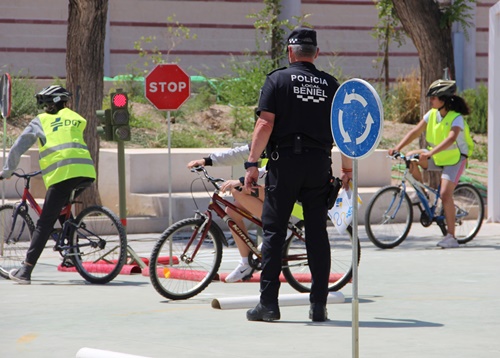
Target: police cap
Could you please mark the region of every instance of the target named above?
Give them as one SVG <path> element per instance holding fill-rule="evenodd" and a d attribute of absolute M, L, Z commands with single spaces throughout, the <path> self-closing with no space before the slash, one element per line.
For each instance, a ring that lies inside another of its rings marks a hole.
<path fill-rule="evenodd" d="M 310 45 L 317 46 L 316 31 L 310 28 L 306 28 L 302 27 L 303 28 L 297 28 L 293 30 L 289 36 L 287 41 L 287 45 Z"/>

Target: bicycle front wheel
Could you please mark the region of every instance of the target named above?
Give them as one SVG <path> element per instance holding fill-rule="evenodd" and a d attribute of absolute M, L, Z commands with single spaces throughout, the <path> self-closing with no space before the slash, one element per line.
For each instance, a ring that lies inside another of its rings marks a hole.
<path fill-rule="evenodd" d="M 207 233 L 203 236 L 205 218 L 190 218 L 179 221 L 171 226 L 163 233 L 153 249 L 150 260 L 149 271 L 150 280 L 153 286 L 159 294 L 169 299 L 175 300 L 188 299 L 200 293 L 209 285 L 216 275 L 220 266 L 222 258 L 222 244 L 225 240 L 220 236 L 224 234 L 214 222 L 210 222 L 210 227 Z"/>
<path fill-rule="evenodd" d="M 328 226 L 328 233 L 330 242 L 331 258 L 331 262 L 329 286 L 329 291 L 337 291 L 344 287 L 352 278 L 352 253 L 353 248 L 352 233 L 352 227 L 349 226 L 346 233 L 341 235 L 337 231 L 333 226 Z M 290 285 L 299 292 L 310 292 L 311 288 L 311 275 L 308 263 L 305 241 L 292 233 L 290 237 L 286 240 L 284 250 L 284 261 L 282 271 L 285 278 Z M 358 239 L 358 265 L 361 255 L 361 247 Z M 304 227 L 303 220 L 295 225 L 301 229 Z"/>
<path fill-rule="evenodd" d="M 464 244 L 472 240 L 476 236 L 480 229 L 484 218 L 484 202 L 478 190 L 473 185 L 466 183 L 458 184 L 453 193 L 453 198 L 456 210 L 455 229 L 455 236 L 460 244 Z"/>
<path fill-rule="evenodd" d="M 72 231 L 71 244 L 72 247 L 70 256 L 77 270 L 82 277 L 90 283 L 101 284 L 107 283 L 114 279 L 120 272 L 126 260 L 127 254 L 127 240 L 125 230 L 118 217 L 110 210 L 104 207 L 98 206 L 93 206 L 85 209 L 79 214 L 73 223 L 74 227 Z"/>
<path fill-rule="evenodd" d="M 365 227 L 367 235 L 374 245 L 384 249 L 396 247 L 405 240 L 410 230 L 413 218 L 413 210 L 411 202 L 408 196 L 400 187 L 392 186 L 387 186 L 378 191 L 372 198 L 367 206 L 365 214 Z"/>
<path fill-rule="evenodd" d="M 33 232 L 35 228 L 32 220 L 26 211 L 19 211 L 15 216 L 16 206 L 8 204 L 0 207 L 0 276 L 9 280 L 9 270 L 20 267 L 25 258 L 31 242 Z"/>

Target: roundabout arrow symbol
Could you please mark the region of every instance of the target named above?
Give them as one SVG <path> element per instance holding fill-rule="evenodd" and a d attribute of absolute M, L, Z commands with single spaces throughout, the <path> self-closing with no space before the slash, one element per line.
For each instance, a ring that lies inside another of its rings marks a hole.
<path fill-rule="evenodd" d="M 356 138 L 356 144 L 358 144 L 358 145 L 366 140 L 371 130 L 371 127 L 373 123 L 374 125 L 374 121 L 370 113 L 368 113 L 365 123 L 366 127 L 363 133 L 360 137 Z"/>
<path fill-rule="evenodd" d="M 339 110 L 339 128 L 344 141 L 344 143 L 350 143 L 351 141 L 351 139 L 349 135 L 345 130 L 343 124 L 343 111 L 341 110 Z"/>
<path fill-rule="evenodd" d="M 355 100 L 361 103 L 363 107 L 366 107 L 367 103 L 366 99 L 362 96 L 358 94 L 355 93 L 349 94 L 346 93 L 343 104 L 344 103 L 345 104 L 351 103 L 354 99 Z"/>

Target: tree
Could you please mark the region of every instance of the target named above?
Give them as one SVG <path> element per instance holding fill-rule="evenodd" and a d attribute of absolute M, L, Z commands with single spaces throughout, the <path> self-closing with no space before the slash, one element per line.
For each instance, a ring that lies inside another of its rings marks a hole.
<path fill-rule="evenodd" d="M 395 41 L 399 48 L 405 41 L 404 33 L 400 28 L 400 22 L 395 13 L 395 11 L 391 0 L 379 0 L 375 5 L 378 11 L 379 21 L 374 29 L 372 36 L 378 40 L 379 44 L 379 50 L 383 52 L 382 65 L 382 72 L 384 75 L 384 83 L 386 96 L 389 91 L 389 52 L 390 44 Z"/>
<path fill-rule="evenodd" d="M 67 80 L 66 85 L 68 90 L 73 93 L 73 98 L 70 104 L 71 108 L 87 119 L 87 125 L 84 136 L 97 169 L 99 162 L 99 137 L 97 133 L 98 120 L 96 116 L 96 110 L 102 107 L 103 97 L 104 57 L 104 45 L 108 5 L 108 0 L 69 0 L 69 13 L 68 20 L 66 66 Z M 95 204 L 100 204 L 97 181 L 90 188 L 84 191 L 80 198 L 83 203 L 83 207 Z"/>
<path fill-rule="evenodd" d="M 257 13 L 247 15 L 247 18 L 251 18 L 255 19 L 254 27 L 259 31 L 258 39 L 270 44 L 270 55 L 274 68 L 283 66 L 282 62 L 288 58 L 285 52 L 286 46 L 285 41 L 285 37 L 289 31 L 296 27 L 295 24 L 312 28 L 311 24 L 310 24 L 305 21 L 309 16 L 311 14 L 307 14 L 300 16 L 293 16 L 293 19 L 280 19 L 283 6 L 282 4 L 283 0 L 264 0 L 264 8 Z M 260 50 L 260 45 L 258 41 L 257 44 L 258 50 Z"/>
<path fill-rule="evenodd" d="M 467 11 L 471 9 L 470 4 L 476 0 L 456 0 L 449 4 L 441 4 L 436 0 L 392 0 L 396 13 L 405 31 L 411 39 L 419 54 L 421 78 L 421 98 L 425 100 L 425 95 L 430 84 L 437 79 L 442 78 L 444 69 L 448 67 L 450 76 L 454 78 L 455 71 L 451 33 L 451 27 L 454 22 L 458 22 L 465 30 L 471 25 L 467 21 L 472 17 Z M 428 101 L 423 101 L 421 108 L 422 116 L 429 108 Z"/>
<path fill-rule="evenodd" d="M 418 52 L 419 56 L 421 79 L 421 98 L 425 98 L 426 92 L 430 84 L 437 79 L 442 78 L 444 68 L 449 68 L 452 76 L 454 75 L 454 63 L 452 42 L 451 35 L 451 24 L 446 24 L 442 22 L 443 14 L 437 1 L 433 0 L 421 0 L 417 1 L 407 0 L 392 0 L 397 15 L 405 31 L 412 40 Z M 422 115 L 430 108 L 426 100 L 421 107 L 421 113 Z"/>

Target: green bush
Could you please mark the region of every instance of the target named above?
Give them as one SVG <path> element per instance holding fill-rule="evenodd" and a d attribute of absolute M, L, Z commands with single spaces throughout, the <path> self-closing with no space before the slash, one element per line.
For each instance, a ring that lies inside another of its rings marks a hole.
<path fill-rule="evenodd" d="M 255 121 L 254 114 L 254 107 L 236 107 L 232 109 L 231 113 L 234 119 L 233 123 L 231 125 L 231 132 L 234 137 L 238 137 L 241 133 L 241 132 L 246 133 L 252 133 L 254 128 Z"/>
<path fill-rule="evenodd" d="M 24 77 L 19 74 L 18 76 L 12 77 L 12 100 L 11 117 L 16 118 L 24 116 L 34 116 L 38 114 L 38 109 L 36 104 L 35 95 L 37 91 L 36 84 L 34 80 Z"/>
<path fill-rule="evenodd" d="M 483 83 L 475 89 L 468 89 L 462 92 L 461 96 L 463 97 L 471 110 L 471 114 L 466 117 L 467 122 L 469 125 L 471 131 L 475 133 L 485 134 L 487 132 L 488 112 L 488 91 L 487 87 Z"/>
<path fill-rule="evenodd" d="M 385 118 L 392 121 L 396 121 L 401 123 L 414 124 L 418 123 L 420 120 L 420 108 L 421 104 L 420 97 L 420 81 L 415 72 L 403 78 L 398 78 L 396 83 L 385 97 L 383 102 Z"/>
<path fill-rule="evenodd" d="M 261 88 L 264 83 L 267 74 L 273 70 L 273 61 L 267 57 L 251 57 L 249 54 L 245 60 L 233 58 L 229 61 L 229 66 L 231 67 L 233 74 L 222 78 L 218 81 L 217 88 L 218 98 L 220 102 L 234 106 L 254 106 L 257 104 Z"/>

